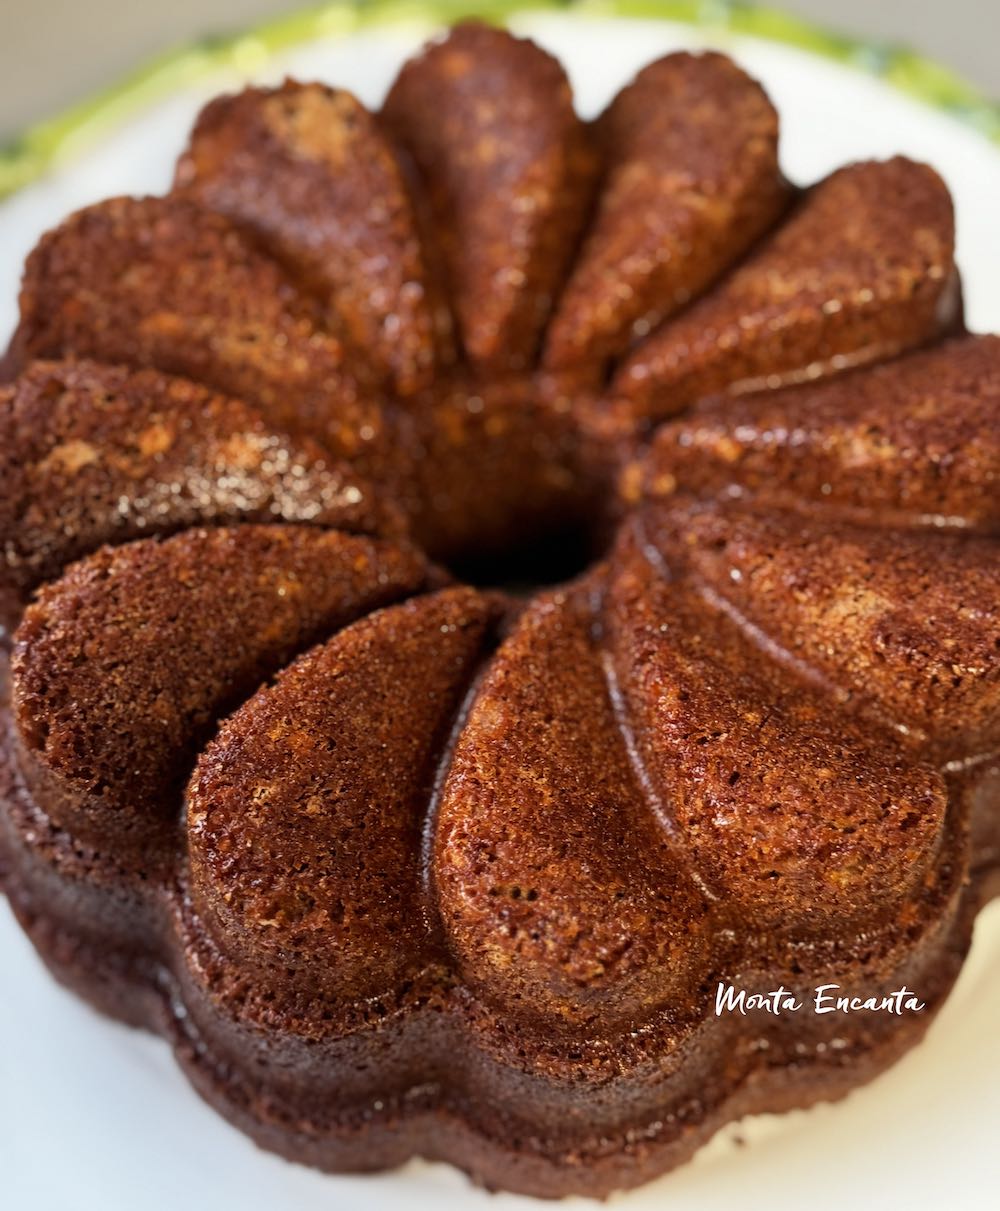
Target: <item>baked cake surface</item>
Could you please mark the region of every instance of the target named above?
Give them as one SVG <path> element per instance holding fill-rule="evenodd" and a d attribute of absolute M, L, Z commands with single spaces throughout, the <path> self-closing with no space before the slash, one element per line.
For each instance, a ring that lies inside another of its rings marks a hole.
<path fill-rule="evenodd" d="M 593 124 L 578 119 L 562 66 L 530 42 L 468 23 L 406 63 L 378 114 L 337 88 L 291 81 L 214 100 L 200 115 L 166 197 L 111 199 L 71 216 L 29 256 L 0 405 L 1 878 L 16 915 L 56 975 L 106 1012 L 164 1033 L 199 1092 L 263 1146 L 329 1170 L 384 1169 L 415 1154 L 452 1161 L 485 1185 L 544 1195 L 609 1193 L 679 1164 L 728 1119 L 841 1096 L 916 1044 L 953 983 L 1000 862 L 1000 339 L 964 331 L 949 193 L 932 169 L 903 159 L 852 165 L 803 190 L 779 172 L 777 115 L 763 90 L 721 54 L 673 54 L 645 68 Z M 809 998 L 820 983 L 875 998 L 907 986 L 927 1006 L 921 1013 L 778 1017 L 716 1013 L 719 982 Z M 590 566 L 559 586 L 522 594 L 464 584 L 461 569 L 539 547 L 549 561 L 582 530 L 593 548 Z"/>

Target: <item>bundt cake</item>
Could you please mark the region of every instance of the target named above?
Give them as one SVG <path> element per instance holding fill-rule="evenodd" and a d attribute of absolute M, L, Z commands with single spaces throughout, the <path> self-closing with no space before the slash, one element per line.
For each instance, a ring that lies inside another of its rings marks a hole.
<path fill-rule="evenodd" d="M 328 1170 L 384 1169 L 416 1154 L 451 1161 L 486 1185 L 542 1195 L 604 1194 L 662 1173 L 735 1116 L 833 1099 L 876 1074 L 919 1040 L 962 966 L 977 908 L 996 888 L 1000 851 L 1000 339 L 964 331 L 949 194 L 934 170 L 905 159 L 855 164 L 804 190 L 780 174 L 777 115 L 761 87 L 721 54 L 672 54 L 645 68 L 593 124 L 578 119 L 562 66 L 529 41 L 465 23 L 406 63 L 377 114 L 337 88 L 291 81 L 216 99 L 201 113 L 166 197 L 116 198 L 81 210 L 43 238 L 28 260 L 0 404 L 0 605 L 4 629 L 0 873 L 13 910 L 55 975 L 106 1012 L 165 1034 L 198 1091 L 267 1149 Z M 818 986 L 907 1003 L 896 1013 L 722 1012 L 720 986 L 810 999 Z"/>

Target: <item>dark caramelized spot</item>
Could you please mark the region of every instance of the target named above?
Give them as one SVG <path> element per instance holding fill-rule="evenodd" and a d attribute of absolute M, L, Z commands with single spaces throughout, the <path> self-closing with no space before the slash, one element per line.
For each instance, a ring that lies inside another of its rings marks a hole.
<path fill-rule="evenodd" d="M 97 553 L 72 566 L 62 579 L 44 588 L 17 631 L 14 664 L 14 701 L 23 769 L 34 796 L 55 822 L 97 846 L 140 847 L 174 827 L 180 789 L 195 753 L 224 714 L 308 644 L 369 611 L 421 589 L 427 573 L 420 557 L 377 540 L 306 527 L 245 525 L 234 529 L 192 530 L 162 541 L 144 540 Z"/>
<path fill-rule="evenodd" d="M 323 295 L 334 324 L 401 394 L 408 394 L 431 381 L 433 352 L 424 268 L 410 206 L 396 159 L 372 115 L 349 92 L 288 80 L 276 89 L 251 88 L 213 100 L 201 113 L 177 170 L 175 189 L 251 228 L 307 285 Z"/>
<path fill-rule="evenodd" d="M 613 386 L 631 415 L 652 419 L 672 415 L 700 397 L 723 390 L 733 393 L 803 381 L 856 365 L 881 360 L 922 343 L 956 325 L 959 318 L 959 298 L 954 263 L 954 215 L 947 188 L 932 168 L 901 158 L 861 164 L 839 170 L 809 191 L 783 227 L 710 293 L 639 346 L 619 372 Z"/>
<path fill-rule="evenodd" d="M 465 352 L 471 362 L 495 369 L 526 367 L 534 356 L 554 298 L 562 284 L 586 214 L 593 163 L 584 128 L 573 109 L 570 85 L 559 63 L 530 42 L 479 24 L 462 24 L 403 67 L 385 102 L 384 117 L 395 140 L 414 160 L 442 255 Z"/>
<path fill-rule="evenodd" d="M 183 379 L 84 361 L 34 364 L 10 387 L 0 391 L 0 556 L 11 605 L 0 616 L 9 625 L 15 620 L 31 587 L 56 576 L 66 564 L 106 543 L 121 543 L 143 535 L 165 534 L 192 525 L 248 521 L 284 521 L 336 527 L 348 531 L 399 533 L 402 521 L 394 506 L 376 495 L 349 465 L 335 462 L 314 442 L 273 431 L 252 408 Z"/>
<path fill-rule="evenodd" d="M 776 220 L 791 198 L 778 166 L 778 116 L 762 88 L 724 55 L 678 53 L 651 63 L 618 95 L 597 123 L 596 135 L 603 161 L 604 175 L 593 220 L 548 334 L 546 361 L 551 368 L 569 369 L 583 362 L 601 367 L 690 301 L 725 270 Z"/>
<path fill-rule="evenodd" d="M 336 992 L 341 998 L 392 994 L 396 985 L 425 962 L 428 922 L 419 861 L 422 831 L 440 752 L 495 619 L 495 603 L 472 590 L 455 588 L 377 613 L 304 656 L 234 715 L 199 761 L 188 797 L 188 823 L 195 904 L 224 949 L 247 962 L 292 968 L 298 984 Z"/>

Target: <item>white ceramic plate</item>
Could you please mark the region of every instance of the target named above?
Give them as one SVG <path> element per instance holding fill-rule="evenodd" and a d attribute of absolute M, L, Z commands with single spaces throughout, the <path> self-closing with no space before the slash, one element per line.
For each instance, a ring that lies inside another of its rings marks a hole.
<path fill-rule="evenodd" d="M 530 1200 L 481 1194 L 448 1167 L 414 1162 L 401 1171 L 377 1177 L 327 1177 L 264 1154 L 201 1103 L 175 1068 L 164 1043 L 107 1022 L 54 985 L 2 904 L 0 914 L 0 1205 L 19 1211 L 199 1211 L 203 1208 L 327 1210 L 331 1208 L 481 1208 L 497 1211 L 535 1206 Z M 1000 903 L 979 919 L 974 950 L 956 988 L 925 1042 L 882 1078 L 838 1104 L 784 1116 L 755 1118 L 722 1132 L 690 1165 L 614 1202 L 630 1211 L 669 1205 L 673 1211 L 805 1211 L 995 1207 L 1000 1187 Z M 783 113 L 783 164 L 794 179 L 807 183 L 849 160 L 903 152 L 935 163 L 954 192 L 969 323 L 979 330 L 1000 330 L 1000 150 L 975 130 L 858 70 L 753 36 L 708 33 L 672 22 L 536 13 L 512 21 L 560 56 L 571 74 L 581 110 L 591 115 L 645 62 L 672 48 L 720 45 L 763 81 Z M 241 78 L 231 55 L 226 66 L 134 113 L 81 157 L 0 204 L 0 339 L 14 326 L 19 265 L 39 235 L 72 209 L 113 193 L 163 191 L 191 121 L 203 100 Z M 398 20 L 369 30 L 323 38 L 250 64 L 254 77 L 272 80 L 288 73 L 336 82 L 376 104 L 401 62 L 433 28 L 424 22 Z"/>

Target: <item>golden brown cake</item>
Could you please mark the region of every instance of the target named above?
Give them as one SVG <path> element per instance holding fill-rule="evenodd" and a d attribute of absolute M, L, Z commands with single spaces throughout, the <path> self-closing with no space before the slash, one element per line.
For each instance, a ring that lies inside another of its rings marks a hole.
<path fill-rule="evenodd" d="M 452 1161 L 485 1185 L 542 1195 L 607 1194 L 678 1165 L 727 1120 L 843 1096 L 918 1042 L 962 966 L 977 908 L 996 887 L 1000 847 L 1000 340 L 963 331 L 950 196 L 933 169 L 903 159 L 852 165 L 805 189 L 780 174 L 777 115 L 761 88 L 721 54 L 673 54 L 645 68 L 594 124 L 578 119 L 562 66 L 531 43 L 480 25 L 461 25 L 405 65 L 378 114 L 337 88 L 291 81 L 215 100 L 200 115 L 167 197 L 115 198 L 72 215 L 30 254 L 0 407 L 0 727 L 0 877 L 16 915 L 55 975 L 110 1015 L 163 1033 L 199 1092 L 264 1147 L 327 1170 L 379 1170 L 418 1155 Z M 922 1007 L 893 1013 L 719 1012 L 719 985 L 810 1000 L 820 984 L 877 1000 L 907 988 Z"/>

